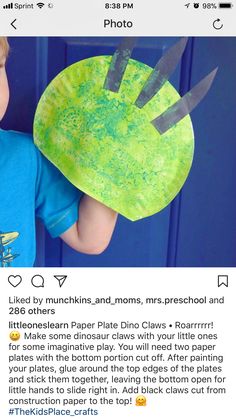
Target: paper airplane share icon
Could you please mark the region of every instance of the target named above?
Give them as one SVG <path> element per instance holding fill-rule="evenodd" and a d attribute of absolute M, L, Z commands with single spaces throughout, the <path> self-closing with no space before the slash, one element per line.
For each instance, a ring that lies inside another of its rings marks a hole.
<path fill-rule="evenodd" d="M 61 288 L 62 287 L 64 283 L 67 278 L 67 275 L 53 275 L 55 276 L 53 277 L 57 279 L 59 283 L 59 287 Z"/>

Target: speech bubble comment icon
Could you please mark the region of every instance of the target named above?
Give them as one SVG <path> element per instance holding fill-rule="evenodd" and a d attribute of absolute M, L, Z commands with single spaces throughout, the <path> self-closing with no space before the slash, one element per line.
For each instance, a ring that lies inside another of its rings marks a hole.
<path fill-rule="evenodd" d="M 39 288 L 44 287 L 44 278 L 40 275 L 36 275 L 32 277 L 31 282 L 34 287 Z"/>
<path fill-rule="evenodd" d="M 22 281 L 22 277 L 19 275 L 11 275 L 8 277 L 8 281 L 11 286 L 15 287 L 19 286 Z"/>

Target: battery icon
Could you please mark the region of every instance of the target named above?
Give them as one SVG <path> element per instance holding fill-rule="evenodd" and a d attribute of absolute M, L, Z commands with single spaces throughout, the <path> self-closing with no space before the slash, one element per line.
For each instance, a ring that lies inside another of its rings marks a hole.
<path fill-rule="evenodd" d="M 233 6 L 233 4 L 231 3 L 219 3 L 219 8 L 226 9 L 231 9 Z"/>

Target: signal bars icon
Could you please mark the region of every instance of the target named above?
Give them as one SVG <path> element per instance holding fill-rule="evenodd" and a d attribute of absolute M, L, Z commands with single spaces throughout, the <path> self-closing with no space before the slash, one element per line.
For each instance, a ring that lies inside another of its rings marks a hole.
<path fill-rule="evenodd" d="M 5 5 L 4 4 L 3 9 L 13 9 L 13 3 L 10 3 Z"/>
<path fill-rule="evenodd" d="M 3 9 L 13 9 L 13 2 L 8 4 L 7 4 L 3 6 Z M 37 5 L 40 9 L 44 7 L 45 5 L 46 4 L 42 2 L 38 2 L 40 3 L 37 3 Z"/>

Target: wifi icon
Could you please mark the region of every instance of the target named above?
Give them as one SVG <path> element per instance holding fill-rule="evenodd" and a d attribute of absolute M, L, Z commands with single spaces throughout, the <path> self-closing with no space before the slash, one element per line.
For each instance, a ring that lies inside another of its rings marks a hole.
<path fill-rule="evenodd" d="M 37 5 L 40 9 L 44 7 L 45 4 L 41 2 L 40 2 L 38 3 L 37 4 Z"/>

